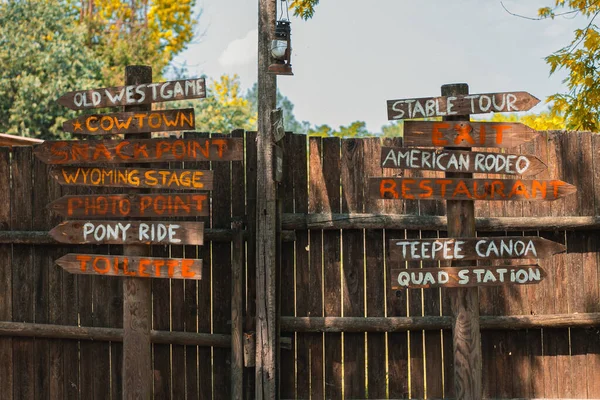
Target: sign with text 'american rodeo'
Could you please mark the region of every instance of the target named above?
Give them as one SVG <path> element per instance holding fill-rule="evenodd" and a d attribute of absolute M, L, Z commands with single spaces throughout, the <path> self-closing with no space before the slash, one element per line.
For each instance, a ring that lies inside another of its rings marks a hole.
<path fill-rule="evenodd" d="M 70 185 L 96 187 L 121 187 L 142 188 L 188 190 L 213 190 L 213 171 L 170 169 L 113 168 L 103 167 L 54 167 L 49 174 L 62 185 Z"/>
<path fill-rule="evenodd" d="M 391 289 L 396 290 L 410 288 L 462 287 L 489 286 L 512 284 L 539 284 L 546 276 L 545 271 L 536 264 L 529 265 L 491 266 L 460 267 L 391 269 Z"/>
<path fill-rule="evenodd" d="M 130 140 L 62 141 L 46 141 L 35 148 L 34 153 L 39 159 L 48 164 L 64 164 L 133 163 L 184 161 L 229 161 L 242 160 L 243 143 L 241 138 L 230 138 L 226 139 L 152 139 Z"/>
<path fill-rule="evenodd" d="M 161 258 L 112 255 L 78 254 L 70 253 L 55 261 L 57 264 L 69 273 L 78 274 L 115 276 L 145 278 L 161 278 L 201 280 L 202 271 L 202 260 L 196 259 Z"/>
<path fill-rule="evenodd" d="M 100 114 L 84 115 L 77 118 L 64 122 L 63 127 L 63 131 L 83 135 L 112 135 L 130 133 L 180 131 L 195 129 L 195 118 L 194 109 L 188 107 L 188 109 L 153 111 L 125 112 L 108 114 Z"/>
<path fill-rule="evenodd" d="M 517 146 L 537 138 L 538 132 L 520 123 L 488 122 L 451 121 L 440 122 L 418 121 L 404 121 L 404 146 L 439 147 L 476 147 L 509 148 Z"/>
<path fill-rule="evenodd" d="M 369 193 L 372 198 L 387 199 L 436 200 L 446 199 L 451 200 L 497 200 L 502 201 L 507 200 L 551 201 L 575 193 L 576 187 L 560 180 L 528 180 L 494 179 L 424 178 L 385 178 L 377 177 L 369 179 Z"/>
<path fill-rule="evenodd" d="M 538 174 L 546 169 L 546 165 L 535 156 L 525 155 L 447 150 L 433 150 L 397 147 L 382 147 L 381 153 L 382 167 L 388 168 L 414 169 L 455 172 L 532 175 Z"/>
<path fill-rule="evenodd" d="M 396 261 L 461 260 L 504 259 L 525 258 L 536 259 L 567 251 L 564 245 L 543 238 L 531 236 L 458 238 L 444 239 L 393 239 L 389 240 L 390 254 Z"/>
<path fill-rule="evenodd" d="M 129 244 L 202 245 L 204 224 L 200 222 L 187 222 L 177 221 L 173 222 L 157 221 L 65 221 L 51 230 L 50 234 L 57 242 L 72 244 Z"/>
<path fill-rule="evenodd" d="M 201 98 L 206 98 L 205 82 L 204 78 L 199 78 L 164 82 L 85 90 L 69 92 L 60 97 L 57 101 L 60 104 L 74 110 L 80 110 L 106 107 L 139 105 L 170 101 Z"/>
<path fill-rule="evenodd" d="M 447 96 L 424 98 L 393 100 L 387 100 L 388 114 L 388 120 L 440 117 L 456 115 L 477 114 L 496 112 L 508 112 L 527 111 L 539 103 L 539 99 L 526 92 L 511 92 Z"/>
<path fill-rule="evenodd" d="M 95 195 L 68 195 L 54 201 L 48 205 L 49 209 L 62 216 L 73 218 L 117 218 L 140 217 L 170 217 L 207 216 L 209 211 L 208 195 L 201 193 L 167 193 L 163 194 L 117 194 Z"/>

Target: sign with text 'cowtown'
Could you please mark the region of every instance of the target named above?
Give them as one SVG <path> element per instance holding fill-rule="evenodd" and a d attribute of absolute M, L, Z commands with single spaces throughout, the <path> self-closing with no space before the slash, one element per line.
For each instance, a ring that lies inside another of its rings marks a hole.
<path fill-rule="evenodd" d="M 463 287 L 488 286 L 495 286 L 509 284 L 539 284 L 546 276 L 545 271 L 536 264 L 529 265 L 491 266 L 459 267 L 431 268 L 391 269 L 391 286 L 393 290 L 409 288 Z"/>
<path fill-rule="evenodd" d="M 107 114 L 98 114 L 86 115 L 64 122 L 63 127 L 63 131 L 83 135 L 112 135 L 130 133 L 180 131 L 195 129 L 195 118 L 194 109 L 186 109 L 155 111 L 126 112 Z"/>
<path fill-rule="evenodd" d="M 205 79 L 199 78 L 164 82 L 134 85 L 69 92 L 60 97 L 57 101 L 60 104 L 74 110 L 79 110 L 108 107 L 123 106 L 131 106 L 161 102 L 190 99 L 202 98 L 206 98 Z"/>
<path fill-rule="evenodd" d="M 385 178 L 378 177 L 369 179 L 369 192 L 372 198 L 389 199 L 434 200 L 446 199 L 451 200 L 523 200 L 534 201 L 555 200 L 576 192 L 576 188 L 568 183 L 558 180 L 533 180 L 489 179 L 432 178 Z"/>
<path fill-rule="evenodd" d="M 202 271 L 202 260 L 196 259 L 161 258 L 112 255 L 78 254 L 70 253 L 55 261 L 56 263 L 69 273 L 78 274 L 115 276 L 145 278 L 161 278 L 201 280 Z"/>
<path fill-rule="evenodd" d="M 69 218 L 79 218 L 83 219 L 106 218 L 153 217 L 161 217 L 165 218 L 178 217 L 207 216 L 209 211 L 208 195 L 203 193 L 163 193 L 159 194 L 117 194 L 95 195 L 70 195 L 61 197 L 48 205 L 49 209 L 62 216 Z"/>
<path fill-rule="evenodd" d="M 62 243 L 77 244 L 127 244 L 202 245 L 204 224 L 200 222 L 187 222 L 177 221 L 173 222 L 155 221 L 65 221 L 51 230 L 50 235 L 56 240 Z"/>
<path fill-rule="evenodd" d="M 539 99 L 526 92 L 513 92 L 478 94 L 450 96 L 395 100 L 387 100 L 388 114 L 388 120 L 440 117 L 456 115 L 477 114 L 496 112 L 508 112 L 527 111 L 539 103 Z"/>
<path fill-rule="evenodd" d="M 421 121 L 405 121 L 404 126 L 404 146 L 441 147 L 476 147 L 509 148 L 514 147 L 533 140 L 538 136 L 538 132 L 520 123 L 488 122 L 450 121 L 439 122 Z"/>
<path fill-rule="evenodd" d="M 48 164 L 59 164 L 63 165 L 74 164 L 123 163 L 137 163 L 183 161 L 223 161 L 242 160 L 243 143 L 241 138 L 229 138 L 227 139 L 157 139 L 123 140 L 65 141 L 49 141 L 35 147 L 34 153 L 39 159 Z"/>
<path fill-rule="evenodd" d="M 213 190 L 213 171 L 174 169 L 152 169 L 130 168 L 86 167 L 54 167 L 49 174 L 62 185 L 72 185 L 96 187 L 121 187 L 142 188 L 188 190 Z"/>
<path fill-rule="evenodd" d="M 389 168 L 416 169 L 451 172 L 460 172 L 529 175 L 534 175 L 546 170 L 546 165 L 535 156 L 498 153 L 474 152 L 451 150 L 434 150 L 397 147 L 382 147 L 381 153 L 382 167 Z"/>
<path fill-rule="evenodd" d="M 481 260 L 527 258 L 531 259 L 544 258 L 567 250 L 564 245 L 539 237 L 520 236 L 508 237 L 493 237 L 438 239 L 391 239 L 389 243 L 391 256 L 398 261 L 422 261 L 445 260 Z"/>

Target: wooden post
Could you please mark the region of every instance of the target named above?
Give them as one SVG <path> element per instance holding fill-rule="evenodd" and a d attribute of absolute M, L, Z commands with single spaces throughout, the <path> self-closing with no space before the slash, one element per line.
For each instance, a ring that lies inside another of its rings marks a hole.
<path fill-rule="evenodd" d="M 453 319 L 452 329 L 453 335 L 454 370 L 455 393 L 457 399 L 482 399 L 482 366 L 481 343 L 479 320 L 479 308 L 478 287 L 472 288 L 446 288 L 446 293 L 450 296 Z M 475 237 L 474 201 L 465 201 L 447 200 L 448 237 Z M 469 93 L 468 84 L 450 84 L 441 86 L 441 96 L 465 95 Z M 471 173 L 446 173 L 446 177 L 453 178 L 473 178 Z M 444 121 L 469 120 L 470 114 L 457 116 L 444 117 Z M 463 266 L 470 263 L 467 261 L 453 261 L 451 266 Z M 469 151 L 470 147 L 462 150 Z"/>
<path fill-rule="evenodd" d="M 271 130 L 271 111 L 276 107 L 276 76 L 266 73 L 271 61 L 270 46 L 276 20 L 276 0 L 259 0 L 258 45 L 258 114 L 257 155 L 257 223 L 256 246 L 256 364 L 255 398 L 259 400 L 276 398 L 277 388 L 277 342 L 276 255 L 276 188 L 273 171 L 273 136 Z"/>
<path fill-rule="evenodd" d="M 152 399 L 152 354 L 150 333 L 151 329 L 151 279 L 132 278 L 126 277 L 123 282 L 123 399 Z M 125 85 L 135 85 L 152 82 L 152 68 L 147 66 L 127 66 L 125 73 Z M 124 245 L 124 255 L 135 256 L 150 256 L 150 245 Z M 142 105 L 140 106 L 125 106 L 123 111 L 151 111 L 151 105 Z M 152 137 L 150 133 L 141 133 L 137 134 L 125 135 L 127 139 L 143 139 Z"/>
<path fill-rule="evenodd" d="M 232 222 L 232 228 L 234 232 L 233 241 L 232 275 L 231 280 L 232 287 L 231 294 L 232 298 L 231 311 L 232 358 L 231 365 L 231 395 L 232 399 L 243 399 L 243 382 L 244 360 L 243 331 L 243 297 L 244 243 L 243 232 L 241 228 L 241 222 Z"/>

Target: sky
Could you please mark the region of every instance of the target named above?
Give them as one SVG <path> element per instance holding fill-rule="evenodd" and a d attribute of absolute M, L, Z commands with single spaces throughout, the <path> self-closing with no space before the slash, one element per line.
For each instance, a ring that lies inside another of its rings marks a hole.
<path fill-rule="evenodd" d="M 550 76 L 544 57 L 570 43 L 575 28 L 585 26 L 583 18 L 559 17 L 553 20 L 534 21 L 510 15 L 502 5 L 515 14 L 536 17 L 538 8 L 554 4 L 554 0 L 435 0 L 408 1 L 404 0 L 321 0 L 313 19 L 304 21 L 290 14 L 292 34 L 292 63 L 294 76 L 278 76 L 278 89 L 295 104 L 294 113 L 298 121 L 308 121 L 313 125 L 327 124 L 334 128 L 357 121 L 365 121 L 370 132 L 377 133 L 387 124 L 386 100 L 438 96 L 441 85 L 451 83 L 468 83 L 471 93 L 526 91 L 543 100 L 532 112 L 544 111 L 548 106 L 543 102 L 551 94 L 565 90 L 563 72 Z M 197 0 L 198 23 L 196 39 L 174 60 L 177 66 L 186 65 L 188 78 L 205 74 L 210 79 L 216 79 L 223 74 L 238 74 L 244 91 L 257 80 L 257 28 L 258 0 Z"/>

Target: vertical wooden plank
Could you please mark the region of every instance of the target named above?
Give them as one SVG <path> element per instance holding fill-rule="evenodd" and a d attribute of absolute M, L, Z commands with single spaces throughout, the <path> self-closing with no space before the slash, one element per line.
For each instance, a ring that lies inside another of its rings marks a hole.
<path fill-rule="evenodd" d="M 364 230 L 343 230 L 342 235 L 342 284 L 343 316 L 350 317 L 364 317 Z M 362 140 L 348 139 L 342 141 L 341 164 L 342 204 L 342 213 L 360 213 L 364 211 L 364 196 L 362 183 L 365 175 L 364 156 L 364 148 Z M 365 333 L 344 333 L 344 396 L 351 398 L 360 398 L 365 396 Z"/>
<path fill-rule="evenodd" d="M 0 285 L 4 289 L 0 291 L 0 320 L 5 321 L 12 321 L 12 277 L 13 273 L 12 262 L 12 246 L 9 244 L 0 244 Z M 5 188 L 4 190 L 0 190 L 0 203 L 4 205 L 0 210 L 0 230 L 11 230 L 11 190 L 5 190 L 11 187 L 11 172 L 10 168 L 11 160 L 10 148 L 0 147 L 0 187 Z M 0 391 L 6 395 L 7 399 L 13 399 L 13 365 L 12 338 L 8 337 L 0 337 L 0 360 L 4 360 L 0 364 Z"/>
<path fill-rule="evenodd" d="M 12 214 L 12 221 L 11 225 L 13 230 L 31 230 L 33 213 L 32 203 L 33 191 L 33 185 L 32 166 L 33 162 L 32 151 L 31 147 L 22 147 L 13 149 L 11 206 Z M 34 288 L 33 247 L 26 245 L 13 245 L 12 264 L 13 268 L 12 275 L 12 291 L 13 321 L 34 322 Z M 14 397 L 18 399 L 32 399 L 35 395 L 34 365 L 35 361 L 34 350 L 34 340 L 27 338 L 13 338 L 13 383 Z"/>
<path fill-rule="evenodd" d="M 326 198 L 331 213 L 341 213 L 340 182 L 341 176 L 340 159 L 341 143 L 339 138 L 323 138 L 321 147 L 319 146 L 320 138 L 309 138 L 310 159 L 312 160 L 321 148 L 322 156 L 322 171 L 324 182 L 323 186 L 313 181 L 315 171 L 311 162 L 310 167 L 310 188 L 308 192 L 317 191 L 315 195 Z M 324 317 L 336 317 L 342 316 L 341 299 L 341 234 L 339 230 L 328 230 L 323 232 L 322 246 L 323 250 L 324 288 Z M 342 399 L 342 348 L 341 333 L 325 333 L 325 394 L 327 399 Z"/>

